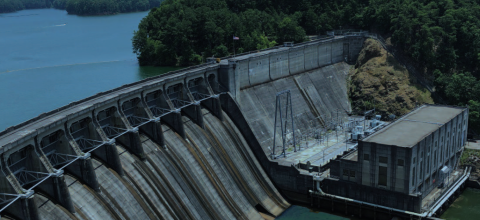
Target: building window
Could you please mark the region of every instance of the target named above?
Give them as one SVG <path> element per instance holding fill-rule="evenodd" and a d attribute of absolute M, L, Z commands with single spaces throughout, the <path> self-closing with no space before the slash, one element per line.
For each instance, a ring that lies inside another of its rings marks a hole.
<path fill-rule="evenodd" d="M 343 169 L 343 175 L 348 177 L 349 175 L 349 170 L 347 169 Z"/>
<path fill-rule="evenodd" d="M 413 170 L 412 174 L 413 172 L 412 179 L 412 186 L 414 186 L 414 182 L 416 174 L 415 176 L 415 174 L 416 170 L 414 166 Z"/>
<path fill-rule="evenodd" d="M 354 170 L 350 170 L 350 177 L 356 178 L 355 177 L 355 171 Z"/>
<path fill-rule="evenodd" d="M 364 154 L 364 160 L 369 161 L 369 154 Z"/>
<path fill-rule="evenodd" d="M 430 171 L 430 159 L 429 161 L 430 157 L 428 155 L 427 160 L 427 170 L 426 168 L 427 175 Z"/>
<path fill-rule="evenodd" d="M 400 166 L 403 167 L 404 165 L 404 160 L 402 159 L 398 159 L 397 163 L 399 167 Z"/>
<path fill-rule="evenodd" d="M 416 157 L 414 157 L 413 160 L 413 164 L 417 163 L 416 162 Z"/>
<path fill-rule="evenodd" d="M 378 185 L 385 186 L 387 186 L 387 167 L 381 166 L 379 166 L 379 172 L 378 181 Z"/>
<path fill-rule="evenodd" d="M 380 156 L 379 158 L 379 162 L 382 163 L 388 163 L 388 159 L 389 158 Z"/>
<path fill-rule="evenodd" d="M 421 162 L 420 165 L 420 170 L 418 178 L 421 179 L 421 178 L 423 174 L 423 162 Z"/>

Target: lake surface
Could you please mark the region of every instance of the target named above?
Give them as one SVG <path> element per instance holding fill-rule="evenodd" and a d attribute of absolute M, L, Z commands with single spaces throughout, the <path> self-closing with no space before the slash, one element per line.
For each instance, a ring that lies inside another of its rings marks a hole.
<path fill-rule="evenodd" d="M 139 67 L 135 56 L 132 52 L 131 39 L 141 19 L 146 16 L 148 12 L 129 13 L 109 16 L 91 16 L 85 17 L 67 14 L 66 11 L 51 9 L 40 9 L 36 10 L 25 10 L 13 13 L 0 14 L 0 130 L 22 122 L 38 115 L 91 95 L 148 77 L 157 75 L 179 68 L 169 67 Z M 467 189 L 445 213 L 442 217 L 450 220 L 475 219 L 471 216 L 480 216 L 480 190 Z M 292 206 L 276 219 L 281 220 L 296 220 L 311 219 L 342 220 L 351 219 L 309 209 L 301 206 Z"/>
<path fill-rule="evenodd" d="M 451 220 L 467 220 L 480 219 L 480 189 L 475 189 L 467 188 L 454 202 L 446 211 L 441 217 L 442 219 Z"/>
<path fill-rule="evenodd" d="M 25 10 L 13 13 L 0 14 L 0 130 L 22 122 L 38 115 L 91 95 L 148 77 L 167 72 L 178 68 L 139 67 L 136 59 L 136 55 L 132 53 L 131 39 L 141 19 L 146 16 L 148 12 L 129 13 L 107 16 L 85 16 L 68 15 L 66 11 L 53 9 L 39 9 L 37 10 Z"/>
<path fill-rule="evenodd" d="M 330 220 L 355 220 L 354 218 L 344 217 L 320 211 L 310 209 L 305 207 L 294 205 L 293 205 L 285 211 L 279 216 L 274 220 L 309 220 L 313 219 Z"/>

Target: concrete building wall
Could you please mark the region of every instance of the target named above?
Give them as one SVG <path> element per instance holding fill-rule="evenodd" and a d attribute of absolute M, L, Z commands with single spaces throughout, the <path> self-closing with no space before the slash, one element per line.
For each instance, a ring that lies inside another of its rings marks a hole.
<path fill-rule="evenodd" d="M 360 142 L 358 148 L 358 163 L 360 175 L 360 179 L 357 179 L 358 183 L 367 186 L 386 189 L 404 193 L 413 193 L 420 192 L 424 196 L 439 184 L 439 170 L 445 166 L 449 166 L 450 170 L 455 167 L 460 155 L 459 151 L 463 147 L 466 142 L 466 131 L 468 118 L 468 112 L 466 111 L 446 123 L 437 130 L 430 134 L 410 148 L 384 145 L 366 142 Z M 380 186 L 380 169 L 386 169 L 387 183 Z M 342 170 L 336 171 L 341 175 Z"/>
<path fill-rule="evenodd" d="M 392 155 L 393 160 L 392 161 L 393 166 L 391 170 L 393 171 L 392 178 L 393 176 L 391 190 L 393 190 L 399 192 L 408 193 L 408 187 L 407 183 L 408 177 L 406 174 L 408 174 L 406 167 L 406 162 L 408 158 L 409 154 L 408 155 L 408 150 L 404 148 L 399 148 L 395 147 L 394 149 L 394 153 Z"/>
<path fill-rule="evenodd" d="M 464 111 L 464 112 L 443 125 L 439 129 L 427 136 L 416 145 L 411 148 L 411 166 L 409 169 L 409 178 L 408 182 L 409 193 L 421 192 L 423 196 L 429 193 L 431 190 L 439 184 L 440 171 L 445 165 L 452 169 L 456 166 L 460 155 L 459 150 L 466 144 L 466 128 L 468 119 L 464 116 L 468 115 L 468 111 Z"/>
<path fill-rule="evenodd" d="M 370 143 L 361 143 L 361 148 L 359 144 L 358 152 L 359 150 L 359 156 L 358 154 L 359 161 L 361 168 L 361 184 L 366 186 L 370 186 L 374 185 L 370 182 L 374 179 L 372 178 L 371 177 L 371 169 L 373 169 L 374 165 L 373 161 L 370 160 L 371 156 L 371 148 Z"/>
<path fill-rule="evenodd" d="M 359 183 L 361 179 L 361 169 L 358 165 L 357 161 L 354 161 L 341 159 L 337 170 L 338 176 L 340 180 L 350 181 L 352 182 Z"/>

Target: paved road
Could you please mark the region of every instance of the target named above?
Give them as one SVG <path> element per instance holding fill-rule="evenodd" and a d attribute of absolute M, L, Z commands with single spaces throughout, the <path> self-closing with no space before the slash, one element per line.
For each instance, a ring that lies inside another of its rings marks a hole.
<path fill-rule="evenodd" d="M 471 149 L 480 150 L 480 140 L 468 140 L 467 143 L 467 145 L 465 146 L 467 149 Z"/>

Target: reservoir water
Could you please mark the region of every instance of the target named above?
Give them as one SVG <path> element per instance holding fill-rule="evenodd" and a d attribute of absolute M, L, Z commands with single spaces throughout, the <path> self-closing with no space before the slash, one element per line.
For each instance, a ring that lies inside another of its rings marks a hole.
<path fill-rule="evenodd" d="M 132 52 L 131 39 L 141 19 L 146 16 L 148 12 L 129 13 L 107 16 L 84 16 L 68 15 L 66 11 L 53 9 L 40 9 L 36 10 L 25 10 L 13 13 L 0 14 L 0 116 L 0 130 L 22 122 L 38 115 L 91 95 L 148 77 L 167 72 L 177 68 L 153 67 L 139 67 L 135 56 Z"/>
<path fill-rule="evenodd" d="M 135 56 L 132 52 L 131 38 L 140 21 L 148 12 L 129 13 L 107 16 L 84 16 L 68 15 L 66 11 L 51 9 L 40 9 L 36 10 L 25 10 L 13 13 L 0 14 L 0 130 L 22 122 L 43 113 L 91 95 L 148 77 L 164 73 L 176 69 L 175 67 L 139 67 Z M 480 191 L 467 189 L 441 218 L 448 219 L 472 219 L 472 216 L 480 216 Z M 313 211 L 299 206 L 293 206 L 276 219 L 284 220 L 293 219 L 297 220 L 308 219 L 329 219 L 336 220 L 351 219 L 322 212 Z"/>
<path fill-rule="evenodd" d="M 467 188 L 442 215 L 441 218 L 449 220 L 461 220 L 480 219 L 480 189 L 475 189 Z"/>

